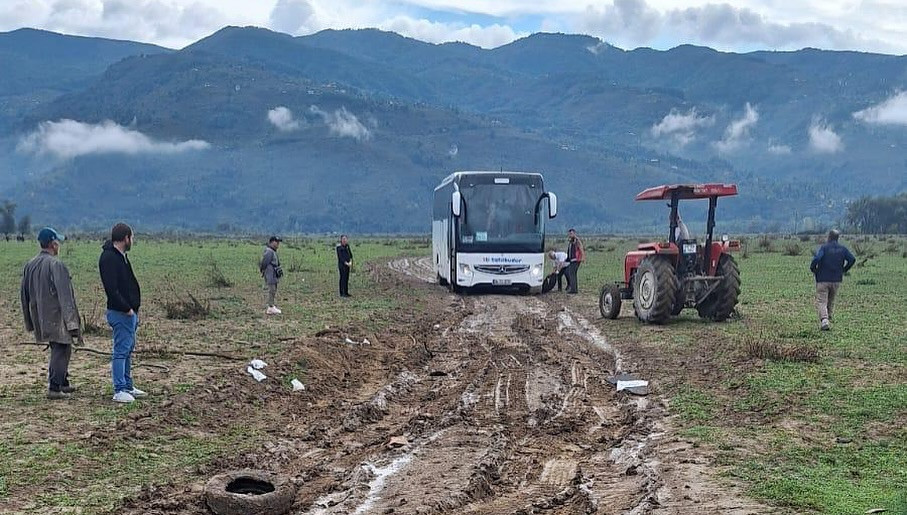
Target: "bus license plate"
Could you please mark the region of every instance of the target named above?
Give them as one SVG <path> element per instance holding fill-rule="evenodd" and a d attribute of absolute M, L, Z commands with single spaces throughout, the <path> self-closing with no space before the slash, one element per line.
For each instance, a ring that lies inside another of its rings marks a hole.
<path fill-rule="evenodd" d="M 512 281 L 509 279 L 493 279 L 493 285 L 498 286 L 508 286 L 512 284 Z"/>

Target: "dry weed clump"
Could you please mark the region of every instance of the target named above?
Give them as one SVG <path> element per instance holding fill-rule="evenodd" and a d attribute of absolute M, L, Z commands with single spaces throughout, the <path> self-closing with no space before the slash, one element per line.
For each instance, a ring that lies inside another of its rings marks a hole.
<path fill-rule="evenodd" d="M 746 343 L 746 351 L 747 355 L 754 358 L 778 361 L 799 362 L 815 363 L 819 361 L 821 352 L 818 345 L 810 342 L 803 342 L 784 344 L 762 337 L 749 339 Z"/>
<path fill-rule="evenodd" d="M 217 288 L 231 288 L 234 284 L 224 273 L 218 266 L 216 262 L 212 259 L 206 274 L 208 283 L 211 286 Z"/>
<path fill-rule="evenodd" d="M 801 246 L 797 243 L 793 241 L 788 241 L 783 244 L 782 250 L 782 255 L 789 256 L 798 256 L 802 254 L 802 250 Z"/>
<path fill-rule="evenodd" d="M 177 320 L 201 320 L 209 317 L 211 313 L 210 302 L 206 300 L 203 302 L 199 301 L 193 294 L 187 292 L 186 297 L 180 298 L 176 298 L 162 302 L 162 306 L 165 312 L 166 318 Z"/>

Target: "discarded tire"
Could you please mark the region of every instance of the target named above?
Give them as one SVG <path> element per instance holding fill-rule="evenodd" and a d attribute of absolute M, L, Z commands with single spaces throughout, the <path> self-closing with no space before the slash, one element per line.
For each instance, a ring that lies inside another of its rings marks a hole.
<path fill-rule="evenodd" d="M 287 479 L 268 472 L 251 470 L 240 470 L 219 475 L 210 479 L 205 486 L 205 498 L 208 506 L 215 515 L 282 515 L 290 511 L 296 497 L 296 486 Z"/>

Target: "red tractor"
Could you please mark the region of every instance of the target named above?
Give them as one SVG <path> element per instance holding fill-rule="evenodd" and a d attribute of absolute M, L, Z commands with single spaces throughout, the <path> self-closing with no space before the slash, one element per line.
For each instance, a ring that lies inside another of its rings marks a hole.
<path fill-rule="evenodd" d="M 739 241 L 730 241 L 725 237 L 719 242 L 714 241 L 715 212 L 718 197 L 738 195 L 737 186 L 733 184 L 663 185 L 647 189 L 637 195 L 635 200 L 668 200 L 670 209 L 670 229 L 668 241 L 639 244 L 636 251 L 629 252 L 625 258 L 625 281 L 603 286 L 598 305 L 603 317 L 614 319 L 619 315 L 622 301 L 632 299 L 636 316 L 645 323 L 662 324 L 685 308 L 696 308 L 700 317 L 715 321 L 724 321 L 734 312 L 740 291 L 740 277 L 738 267 L 730 252 L 741 249 Z M 690 236 L 678 214 L 679 200 L 708 199 L 709 203 L 706 241 L 702 245 Z"/>

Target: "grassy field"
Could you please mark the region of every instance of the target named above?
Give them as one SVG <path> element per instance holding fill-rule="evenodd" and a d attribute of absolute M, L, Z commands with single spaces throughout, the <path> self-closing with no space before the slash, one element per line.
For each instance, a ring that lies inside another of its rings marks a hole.
<path fill-rule="evenodd" d="M 90 513 L 114 511 L 123 497 L 133 495 L 144 485 L 192 475 L 195 467 L 260 444 L 265 435 L 252 420 L 225 420 L 220 427 L 192 427 L 198 414 L 187 409 L 178 420 L 164 420 L 156 408 L 175 395 L 202 391 L 213 372 L 236 369 L 237 381 L 245 381 L 242 364 L 167 354 L 168 350 L 197 350 L 273 359 L 285 352 L 294 340 L 326 327 L 355 326 L 366 332 L 379 329 L 405 301 L 376 291 L 364 264 L 403 254 L 426 254 L 426 241 L 397 240 L 352 241 L 356 263 L 350 286 L 353 299 L 338 299 L 334 242 L 325 240 L 285 241 L 279 252 L 286 276 L 278 291 L 278 303 L 284 314 L 279 317 L 265 317 L 265 293 L 256 267 L 263 248 L 260 243 L 247 241 L 175 241 L 141 240 L 141 235 L 130 256 L 143 289 L 142 325 L 139 330 L 138 349 L 161 349 L 160 354 L 136 355 L 135 383 L 152 394 L 148 399 L 125 407 L 110 402 L 109 358 L 78 352 L 74 355 L 70 373 L 79 391 L 71 402 L 46 402 L 46 351 L 18 344 L 33 340 L 23 331 L 18 298 L 22 265 L 36 253 L 36 245 L 0 242 L 0 344 L 5 352 L 0 371 L 0 511 L 37 511 L 57 513 L 62 509 L 79 507 Z M 87 346 L 106 351 L 110 348 L 97 265 L 100 242 L 65 242 L 61 255 L 71 271 L 82 316 L 103 330 L 87 337 Z M 192 295 L 211 308 L 210 314 L 199 320 L 173 320 L 166 318 L 166 304 Z M 147 419 L 156 434 L 137 436 L 133 427 L 135 420 Z M 169 367 L 166 373 L 142 364 Z M 294 375 L 305 381 L 305 369 Z M 107 438 L 120 431 L 123 438 Z M 286 384 L 292 377 L 279 377 Z"/>
<path fill-rule="evenodd" d="M 845 279 L 837 304 L 832 332 L 820 332 L 813 303 L 814 281 L 807 267 L 818 240 L 750 238 L 745 255 L 737 255 L 743 282 L 739 320 L 718 324 L 703 323 L 691 309 L 663 328 L 639 325 L 626 303 L 621 319 L 598 323 L 621 347 L 634 349 L 642 364 L 650 364 L 665 392 L 686 433 L 712 452 L 731 482 L 742 483 L 752 496 L 795 510 L 839 514 L 862 513 L 871 508 L 885 508 L 890 513 L 907 513 L 907 297 L 907 243 L 904 239 L 865 237 L 843 241 L 858 256 L 858 264 Z M 599 285 L 622 278 L 622 253 L 635 246 L 637 240 L 589 239 L 590 258 L 581 271 L 585 303 L 593 303 Z M 788 349 L 807 349 L 819 353 L 816 362 L 798 361 Z M 779 349 L 775 359 L 754 358 L 751 349 Z"/>
<path fill-rule="evenodd" d="M 907 261 L 905 241 L 873 238 L 845 241 L 863 262 L 844 281 L 832 332 L 820 333 L 812 303 L 814 283 L 807 267 L 815 241 L 752 239 L 744 256 L 737 256 L 744 280 L 739 319 L 723 324 L 702 323 L 692 311 L 663 327 L 640 325 L 627 305 L 618 321 L 594 319 L 608 337 L 640 364 L 637 371 L 656 381 L 684 435 L 696 442 L 729 482 L 786 512 L 861 513 L 871 508 L 886 508 L 891 513 L 907 513 Z M 264 292 L 256 268 L 262 244 L 248 241 L 161 241 L 140 239 L 130 255 L 143 288 L 144 307 L 138 347 L 160 349 L 159 354 L 137 355 L 137 363 L 170 367 L 167 373 L 151 367 L 136 369 L 137 386 L 149 388 L 153 396 L 129 407 L 112 405 L 108 359 L 78 352 L 73 359 L 72 376 L 80 391 L 72 401 L 57 404 L 44 400 L 46 352 L 17 344 L 30 340 L 21 327 L 17 293 L 21 267 L 36 251 L 33 245 L 0 242 L 0 344 L 4 350 L 0 382 L 0 510 L 56 513 L 77 508 L 91 513 L 116 511 L 123 497 L 135 495 L 143 485 L 198 475 L 198 468 L 221 457 L 258 446 L 267 435 L 254 421 L 226 419 L 218 427 L 199 427 L 198 412 L 187 408 L 175 419 L 162 419 L 158 409 L 176 395 L 191 396 L 208 389 L 212 372 L 235 369 L 239 379 L 242 367 L 236 363 L 168 354 L 166 350 L 205 350 L 276 359 L 288 350 L 292 339 L 331 325 L 378 330 L 418 304 L 414 299 L 381 291 L 362 265 L 391 256 L 427 254 L 426 240 L 353 241 L 357 264 L 349 302 L 337 298 L 333 242 L 322 240 L 287 241 L 279 252 L 288 276 L 279 289 L 280 317 L 264 317 Z M 622 256 L 637 240 L 596 238 L 587 240 L 588 260 L 580 272 L 582 296 L 569 300 L 593 316 L 600 284 L 620 279 Z M 96 270 L 99 242 L 66 242 L 61 256 L 71 268 L 83 316 L 104 328 L 102 295 Z M 201 320 L 171 320 L 165 316 L 167 304 L 192 294 L 212 310 Z M 89 337 L 88 346 L 108 350 L 110 337 L 103 332 Z M 788 349 L 814 349 L 818 359 L 799 362 Z M 776 357 L 755 357 L 753 348 L 777 349 Z M 149 418 L 154 435 L 135 435 Z M 126 434 L 122 439 L 97 439 L 117 431 Z M 295 373 L 306 382 L 304 368 Z"/>

